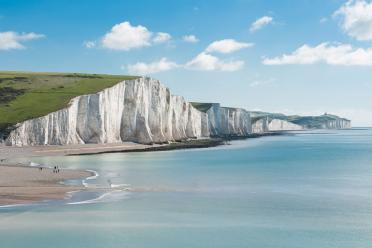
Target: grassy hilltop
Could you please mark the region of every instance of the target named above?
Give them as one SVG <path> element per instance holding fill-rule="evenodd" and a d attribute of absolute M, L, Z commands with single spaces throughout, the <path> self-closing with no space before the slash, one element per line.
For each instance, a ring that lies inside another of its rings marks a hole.
<path fill-rule="evenodd" d="M 33 118 L 39 117 L 66 107 L 70 100 L 76 96 L 95 93 L 112 86 L 123 80 L 138 78 L 133 76 L 106 75 L 98 74 L 64 73 L 40 73 L 18 72 L 0 72 L 0 132 L 4 131 L 9 127 L 17 123 Z"/>

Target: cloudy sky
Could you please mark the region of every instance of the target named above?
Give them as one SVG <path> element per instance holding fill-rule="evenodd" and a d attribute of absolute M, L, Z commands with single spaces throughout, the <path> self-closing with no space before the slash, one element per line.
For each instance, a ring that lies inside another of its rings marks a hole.
<path fill-rule="evenodd" d="M 195 1 L 191 0 L 117 1 L 92 0 L 64 1 L 0 0 L 0 70 L 45 71 L 148 75 L 159 79 L 176 94 L 183 95 L 190 101 L 220 102 L 226 106 L 242 107 L 252 110 L 283 112 L 289 114 L 321 114 L 325 112 L 339 114 L 352 119 L 355 126 L 372 126 L 372 2 L 368 0 L 231 0 L 227 1 L 213 0 Z"/>

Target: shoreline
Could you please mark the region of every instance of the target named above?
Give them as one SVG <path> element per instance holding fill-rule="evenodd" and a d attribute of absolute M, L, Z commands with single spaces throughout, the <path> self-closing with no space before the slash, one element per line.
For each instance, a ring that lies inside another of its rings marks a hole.
<path fill-rule="evenodd" d="M 252 134 L 244 136 L 236 136 L 214 137 L 198 139 L 192 139 L 167 143 L 165 144 L 140 144 L 131 142 L 99 144 L 87 144 L 65 145 L 26 146 L 21 147 L 11 146 L 5 146 L 4 144 L 0 144 L 0 165 L 5 162 L 12 161 L 22 158 L 26 158 L 50 156 L 70 156 L 89 155 L 109 153 L 147 152 L 156 151 L 162 151 L 186 149 L 205 148 L 214 147 L 229 144 L 230 141 L 237 140 L 241 140 L 264 137 L 267 136 L 292 135 L 290 131 L 274 131 L 276 132 L 271 132 L 256 134 Z"/>
<path fill-rule="evenodd" d="M 277 132 L 270 132 L 259 134 L 253 134 L 245 136 L 234 136 L 218 137 L 214 137 L 202 139 L 193 139 L 165 144 L 150 145 L 149 147 L 140 148 L 108 151 L 102 151 L 91 153 L 71 154 L 66 155 L 68 156 L 80 156 L 100 154 L 113 153 L 118 153 L 141 152 L 146 152 L 163 151 L 180 150 L 187 149 L 208 148 L 215 147 L 223 145 L 229 145 L 229 141 L 239 140 L 243 140 L 271 136 L 290 135 L 289 131 L 279 131 Z"/>
<path fill-rule="evenodd" d="M 16 160 L 22 158 L 29 158 L 43 156 L 78 156 L 111 153 L 146 152 L 161 151 L 215 147 L 229 144 L 230 141 L 264 137 L 269 136 L 285 135 L 289 132 L 274 132 L 244 136 L 215 137 L 203 139 L 193 139 L 165 144 L 144 145 L 134 143 L 112 144 L 92 144 L 61 146 L 48 146 L 16 147 L 0 146 L 0 207 L 25 205 L 50 200 L 60 200 L 66 198 L 69 192 L 80 191 L 86 189 L 84 181 L 89 178 L 96 177 L 95 172 L 87 170 L 81 170 L 61 169 L 60 173 L 53 173 L 53 169 L 45 167 L 35 166 L 29 166 L 19 163 L 11 165 L 8 160 Z M 63 181 L 73 179 L 82 179 L 82 186 L 74 186 L 64 185 Z"/>
<path fill-rule="evenodd" d="M 88 171 L 65 169 L 60 169 L 59 173 L 54 173 L 52 168 L 42 167 L 37 167 L 20 165 L 0 164 L 0 206 L 4 207 L 7 206 L 12 206 L 36 203 L 48 200 L 58 200 L 65 199 L 68 193 L 85 189 L 83 185 L 72 186 L 63 184 L 63 182 L 67 180 L 88 178 L 94 174 Z"/>

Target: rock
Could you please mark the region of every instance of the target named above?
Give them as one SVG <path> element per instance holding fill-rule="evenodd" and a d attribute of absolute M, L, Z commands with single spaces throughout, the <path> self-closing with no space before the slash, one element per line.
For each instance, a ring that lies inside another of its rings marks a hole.
<path fill-rule="evenodd" d="M 262 117 L 264 118 L 255 119 L 253 123 L 252 124 L 252 133 L 258 134 L 263 133 L 265 133 L 269 131 L 269 129 L 268 125 L 269 125 L 268 121 L 268 117 Z"/>
<path fill-rule="evenodd" d="M 207 112 L 206 111 L 208 118 L 209 122 L 209 126 L 210 132 L 212 136 L 219 136 L 223 137 L 228 136 L 247 136 L 252 132 L 251 121 L 249 112 L 243 109 L 239 108 L 233 108 L 221 107 L 219 103 L 213 103 Z"/>
<path fill-rule="evenodd" d="M 126 80 L 95 94 L 84 95 L 73 98 L 66 108 L 60 110 L 39 118 L 31 119 L 17 124 L 12 130 L 5 140 L 6 145 L 22 146 L 33 145 L 59 145 L 74 144 L 135 142 L 144 144 L 163 143 L 212 136 L 225 137 L 248 136 L 253 133 L 265 133 L 270 131 L 297 130 L 319 128 L 335 129 L 350 128 L 350 120 L 327 114 L 320 116 L 286 116 L 282 114 L 277 114 L 262 112 L 249 112 L 241 108 L 235 108 L 221 107 L 219 103 L 188 103 L 183 97 L 172 95 L 170 91 L 157 80 L 146 77 L 142 77 L 134 80 Z"/>
<path fill-rule="evenodd" d="M 42 117 L 33 119 L 17 124 L 16 129 L 11 132 L 6 140 L 6 144 L 19 146 L 32 145 L 55 145 L 97 143 L 115 143 L 129 141 L 146 144 L 157 143 L 193 138 L 206 137 L 210 136 L 207 114 L 196 109 L 182 97 L 172 95 L 169 90 L 157 80 L 145 77 L 137 79 L 124 81 L 95 94 L 84 95 L 73 98 L 67 107 Z"/>
<path fill-rule="evenodd" d="M 288 121 L 279 119 L 273 119 L 269 122 L 268 127 L 268 131 L 288 131 L 301 130 L 305 129 L 300 125 L 298 125 Z"/>

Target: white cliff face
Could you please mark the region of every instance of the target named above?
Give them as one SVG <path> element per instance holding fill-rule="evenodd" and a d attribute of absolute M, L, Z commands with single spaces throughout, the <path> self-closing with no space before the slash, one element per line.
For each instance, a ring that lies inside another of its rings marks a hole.
<path fill-rule="evenodd" d="M 266 117 L 259 119 L 252 123 L 252 133 L 258 134 L 268 132 L 269 130 L 269 126 L 268 128 L 269 123 L 268 122 L 268 118 Z"/>
<path fill-rule="evenodd" d="M 135 80 L 124 81 L 95 94 L 83 95 L 72 99 L 67 107 L 42 117 L 33 119 L 17 124 L 14 130 L 9 135 L 5 141 L 6 145 L 26 146 L 31 145 L 54 145 L 100 143 L 117 143 L 129 141 L 145 144 L 158 143 L 164 143 L 170 141 L 178 141 L 193 138 L 216 136 L 222 137 L 241 136 L 247 136 L 252 133 L 263 133 L 271 131 L 296 130 L 315 127 L 298 125 L 288 121 L 266 117 L 261 118 L 252 123 L 250 113 L 244 109 L 222 107 L 217 103 L 212 104 L 206 113 L 199 111 L 182 97 L 172 95 L 169 90 L 157 80 L 142 77 Z M 329 115 L 327 120 L 323 115 L 317 128 L 334 129 L 350 128 L 350 121 L 336 116 Z"/>
<path fill-rule="evenodd" d="M 221 107 L 219 103 L 214 103 L 211 107 L 207 112 L 209 123 L 210 134 L 213 136 L 247 136 L 252 132 L 251 121 L 249 112 L 243 109 L 237 108 L 231 108 Z"/>
<path fill-rule="evenodd" d="M 325 129 L 346 129 L 351 128 L 351 122 L 349 120 L 343 119 L 339 118 L 341 119 L 332 120 L 328 121 L 322 125 L 322 128 Z"/>
<path fill-rule="evenodd" d="M 183 97 L 171 95 L 170 91 L 158 81 L 150 78 L 140 78 L 135 80 L 124 81 L 95 94 L 84 95 L 73 98 L 67 108 L 54 112 L 42 117 L 33 119 L 17 124 L 16 129 L 11 132 L 6 141 L 6 145 L 16 145 L 20 146 L 31 145 L 53 145 L 99 143 L 115 143 L 127 141 L 142 143 L 160 143 L 170 141 L 209 136 L 209 126 L 207 114 L 197 110 L 189 103 L 185 101 Z"/>
<path fill-rule="evenodd" d="M 263 133 L 273 131 L 284 131 L 299 130 L 303 130 L 304 128 L 300 125 L 298 125 L 288 121 L 279 119 L 271 119 L 270 121 L 268 117 L 264 117 L 260 119 L 259 119 L 252 124 L 252 132 L 255 133 Z"/>
<path fill-rule="evenodd" d="M 272 119 L 269 123 L 268 126 L 268 130 L 271 131 L 284 131 L 299 130 L 303 130 L 304 128 L 302 126 L 289 122 L 285 120 L 276 119 Z"/>

